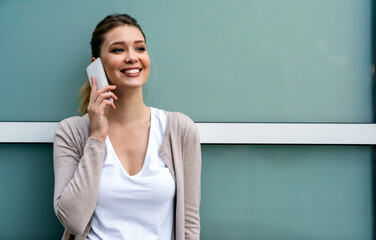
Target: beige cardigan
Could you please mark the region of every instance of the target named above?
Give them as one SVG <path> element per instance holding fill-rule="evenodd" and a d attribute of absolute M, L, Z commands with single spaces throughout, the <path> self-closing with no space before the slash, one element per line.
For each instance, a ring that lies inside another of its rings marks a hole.
<path fill-rule="evenodd" d="M 62 239 L 84 240 L 90 230 L 92 216 L 96 205 L 105 146 L 105 142 L 94 138 L 89 137 L 90 131 L 90 125 L 88 114 L 81 117 L 73 117 L 65 119 L 58 124 L 54 141 L 54 171 L 55 175 L 54 208 L 56 214 L 65 229 Z M 201 153 L 199 135 L 196 127 L 191 119 L 182 113 L 166 111 L 167 119 L 164 137 L 159 150 L 159 154 L 169 169 L 176 183 L 175 230 L 175 240 L 182 240 L 199 239 L 200 231 L 200 219 L 199 215 L 200 195 L 201 161 Z"/>

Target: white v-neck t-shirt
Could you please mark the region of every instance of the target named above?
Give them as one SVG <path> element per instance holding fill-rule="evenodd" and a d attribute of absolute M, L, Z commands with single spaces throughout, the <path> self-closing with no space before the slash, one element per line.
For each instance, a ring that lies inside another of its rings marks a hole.
<path fill-rule="evenodd" d="M 130 176 L 121 164 L 107 135 L 104 160 L 101 175 L 99 192 L 96 207 L 92 219 L 91 229 L 86 240 L 124 239 L 129 240 L 149 239 L 147 240 L 174 240 L 174 223 L 175 182 L 169 170 L 157 152 L 162 142 L 166 125 L 166 113 L 162 110 L 150 107 L 151 111 L 151 121 L 149 133 L 148 147 L 142 168 L 136 175 Z"/>

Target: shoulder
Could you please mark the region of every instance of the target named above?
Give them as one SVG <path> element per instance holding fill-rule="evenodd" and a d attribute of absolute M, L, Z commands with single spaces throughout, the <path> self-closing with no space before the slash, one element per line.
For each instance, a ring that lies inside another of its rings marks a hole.
<path fill-rule="evenodd" d="M 183 113 L 179 112 L 175 112 L 165 111 L 168 119 L 170 120 L 170 124 L 174 126 L 178 126 L 181 128 L 187 128 L 194 127 L 195 125 L 194 121 L 189 117 Z"/>
<path fill-rule="evenodd" d="M 179 112 L 173 112 L 165 111 L 167 116 L 168 126 L 170 129 L 171 133 L 179 134 L 180 136 L 191 137 L 193 136 L 198 137 L 198 131 L 197 127 L 192 119 L 183 113 Z"/>
<path fill-rule="evenodd" d="M 82 116 L 75 116 L 67 118 L 59 122 L 58 125 L 56 132 L 56 135 L 61 135 L 65 137 L 65 138 L 69 138 L 84 141 L 86 140 L 89 134 L 90 128 L 90 122 L 88 116 L 88 114 L 86 114 Z"/>
<path fill-rule="evenodd" d="M 59 126 L 63 129 L 77 130 L 82 129 L 88 128 L 90 123 L 89 121 L 88 114 L 86 114 L 82 116 L 74 116 L 64 119 L 63 120 L 59 122 Z"/>

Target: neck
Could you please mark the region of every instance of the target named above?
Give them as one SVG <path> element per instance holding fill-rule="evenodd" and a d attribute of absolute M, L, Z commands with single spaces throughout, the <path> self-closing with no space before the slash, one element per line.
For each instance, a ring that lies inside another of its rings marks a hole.
<path fill-rule="evenodd" d="M 123 125 L 135 123 L 142 121 L 150 118 L 150 111 L 148 107 L 144 104 L 143 99 L 142 88 L 126 89 L 117 89 L 113 92 L 119 99 L 114 101 L 116 108 L 115 110 L 109 107 L 107 108 L 107 112 L 108 120 L 114 124 L 119 124 Z"/>

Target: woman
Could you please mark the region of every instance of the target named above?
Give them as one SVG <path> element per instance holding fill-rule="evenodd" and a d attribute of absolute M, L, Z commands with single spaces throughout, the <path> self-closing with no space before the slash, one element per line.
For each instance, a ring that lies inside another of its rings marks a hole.
<path fill-rule="evenodd" d="M 98 91 L 95 78 L 92 78 L 93 86 L 91 90 L 88 80 L 83 87 L 83 108 L 87 113 L 80 117 L 71 117 L 60 122 L 56 131 L 54 146 L 54 167 L 55 177 L 54 210 L 59 220 L 65 228 L 63 239 L 199 239 L 200 229 L 199 207 L 200 199 L 201 152 L 198 132 L 192 120 L 183 114 L 176 112 L 170 112 L 146 106 L 143 101 L 142 87 L 148 79 L 150 68 L 150 60 L 147 52 L 145 35 L 135 19 L 125 14 L 107 16 L 97 26 L 93 33 L 91 44 L 93 61 L 100 56 L 110 84 Z"/>

